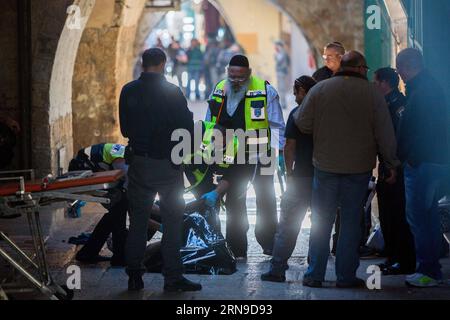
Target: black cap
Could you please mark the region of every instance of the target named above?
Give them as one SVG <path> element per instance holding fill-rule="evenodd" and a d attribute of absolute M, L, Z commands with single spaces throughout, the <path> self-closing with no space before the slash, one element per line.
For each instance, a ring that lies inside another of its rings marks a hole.
<path fill-rule="evenodd" d="M 248 58 L 243 55 L 234 55 L 230 61 L 229 66 L 233 66 L 249 68 L 249 63 Z"/>

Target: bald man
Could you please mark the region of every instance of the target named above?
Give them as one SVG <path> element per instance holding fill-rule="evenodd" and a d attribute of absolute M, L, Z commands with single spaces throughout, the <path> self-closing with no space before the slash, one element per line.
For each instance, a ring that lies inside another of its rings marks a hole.
<path fill-rule="evenodd" d="M 415 274 L 406 277 L 406 284 L 416 287 L 431 287 L 439 285 L 443 277 L 439 260 L 442 247 L 442 233 L 440 227 L 440 219 L 438 209 L 438 201 L 444 196 L 445 184 L 448 192 L 448 184 L 450 180 L 450 132 L 449 107 L 445 100 L 445 96 L 442 87 L 424 67 L 424 62 L 421 52 L 415 49 L 409 48 L 399 53 L 397 60 L 397 68 L 398 72 L 406 84 L 407 104 L 400 123 L 398 136 L 399 148 L 399 156 L 404 165 L 406 200 L 406 211 L 407 219 L 414 237 L 416 249 L 416 257 L 418 265 Z"/>
<path fill-rule="evenodd" d="M 383 96 L 367 78 L 368 67 L 364 56 L 360 52 L 352 51 L 342 57 L 341 70 L 330 79 L 320 82 L 313 87 L 303 102 L 301 111 L 296 116 L 296 124 L 304 134 L 313 134 L 313 155 L 314 175 L 312 205 L 312 224 L 309 249 L 310 263 L 302 284 L 311 287 L 322 287 L 325 276 L 330 248 L 330 235 L 338 207 L 340 207 L 340 226 L 341 230 L 337 245 L 336 260 L 337 288 L 365 287 L 365 281 L 356 277 L 356 272 L 359 266 L 359 246 L 362 234 L 360 224 L 369 181 L 376 164 L 377 152 L 381 153 L 391 176 L 386 180 L 391 183 L 395 181 L 396 167 L 400 165 L 396 155 L 397 149 L 392 121 Z"/>

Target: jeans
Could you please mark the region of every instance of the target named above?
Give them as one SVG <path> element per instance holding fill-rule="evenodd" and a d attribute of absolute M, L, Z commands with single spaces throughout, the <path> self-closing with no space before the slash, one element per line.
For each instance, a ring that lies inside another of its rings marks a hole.
<path fill-rule="evenodd" d="M 334 174 L 315 169 L 315 174 L 313 182 L 312 211 L 312 223 L 309 247 L 310 264 L 304 278 L 320 281 L 324 281 L 330 249 L 330 238 L 333 225 L 336 215 L 337 208 L 340 207 L 340 232 L 338 240 L 336 256 L 336 273 L 338 282 L 352 282 L 356 280 L 356 272 L 359 266 L 359 247 L 362 235 L 361 224 L 362 217 L 361 212 L 364 206 L 367 191 L 367 187 L 371 177 L 371 172 L 360 174 Z"/>
<path fill-rule="evenodd" d="M 278 225 L 273 252 L 273 257 L 271 261 L 270 273 L 277 275 L 284 275 L 288 267 L 288 260 L 291 256 L 295 248 L 297 239 L 301 226 L 303 220 L 306 214 L 307 209 L 311 207 L 312 189 L 312 177 L 292 177 L 288 182 L 287 189 L 282 197 L 281 204 L 280 220 Z"/>
<path fill-rule="evenodd" d="M 246 200 L 247 188 L 248 184 L 252 179 L 255 169 L 255 165 L 237 165 L 239 172 L 239 179 L 231 184 L 226 196 L 226 212 L 227 216 L 226 225 L 226 239 L 231 249 L 236 257 L 245 257 L 247 254 L 247 248 L 248 244 L 247 237 L 247 232 L 249 228 L 249 224 L 247 215 Z M 273 175 L 261 175 L 258 168 L 257 173 L 254 179 L 253 184 L 256 195 L 257 218 L 256 216 L 255 235 L 256 239 L 263 249 L 263 250 L 272 251 L 278 221 L 277 216 L 276 199 L 273 179 Z"/>
<path fill-rule="evenodd" d="M 186 95 L 188 99 L 190 99 L 191 91 L 191 80 L 194 80 L 195 82 L 195 96 L 198 101 L 200 99 L 200 95 L 199 84 L 201 76 L 201 70 L 190 70 L 188 73 L 188 82 L 186 90 Z"/>
<path fill-rule="evenodd" d="M 416 272 L 424 274 L 436 280 L 442 280 L 441 266 L 439 262 L 442 246 L 442 235 L 440 223 L 440 218 L 438 210 L 438 202 L 444 195 L 444 184 L 449 182 L 450 176 L 450 166 L 427 163 L 424 163 L 416 167 L 406 165 L 404 170 L 406 198 L 406 214 L 414 239 L 416 250 L 416 257 L 417 265 Z"/>
<path fill-rule="evenodd" d="M 129 184 L 128 194 L 130 206 L 130 224 L 126 247 L 126 253 L 127 273 L 145 272 L 143 261 L 146 248 L 148 222 L 156 194 L 159 193 L 162 221 L 164 232 L 162 238 L 163 273 L 166 282 L 173 282 L 182 278 L 183 268 L 180 251 L 182 243 L 183 225 L 183 213 L 185 206 L 183 197 L 184 187 L 182 171 L 173 167 L 169 160 L 158 160 L 137 156 L 133 156 L 128 170 Z"/>

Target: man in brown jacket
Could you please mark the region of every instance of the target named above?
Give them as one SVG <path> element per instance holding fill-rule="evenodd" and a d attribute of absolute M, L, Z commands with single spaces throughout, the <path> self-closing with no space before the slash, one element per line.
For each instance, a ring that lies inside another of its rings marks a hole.
<path fill-rule="evenodd" d="M 344 288 L 365 286 L 365 282 L 355 276 L 359 265 L 359 246 L 361 238 L 361 214 L 370 178 L 375 167 L 377 154 L 381 154 L 390 172 L 389 183 L 395 182 L 396 168 L 400 163 L 396 155 L 396 141 L 391 119 L 384 98 L 367 78 L 368 69 L 364 55 L 355 51 L 351 51 L 343 56 L 340 71 L 335 76 L 316 85 L 309 93 L 302 105 L 302 111 L 296 114 L 296 124 L 302 132 L 313 135 L 313 164 L 315 168 L 313 187 L 312 212 L 312 225 L 309 250 L 310 264 L 303 281 L 304 286 L 321 287 L 324 280 L 329 253 L 330 235 L 338 206 L 340 209 L 341 232 L 338 242 L 336 258 L 337 287 Z"/>

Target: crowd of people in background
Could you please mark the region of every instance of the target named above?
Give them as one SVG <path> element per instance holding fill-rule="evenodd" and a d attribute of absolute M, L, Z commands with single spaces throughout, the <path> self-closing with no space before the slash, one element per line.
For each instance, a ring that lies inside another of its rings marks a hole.
<path fill-rule="evenodd" d="M 168 55 L 168 60 L 169 74 L 181 89 L 188 99 L 195 101 L 196 100 L 207 99 L 209 94 L 218 81 L 223 78 L 226 72 L 225 68 L 232 57 L 237 54 L 244 52 L 241 46 L 228 38 L 224 38 L 221 42 L 214 38 L 209 38 L 204 49 L 198 39 L 194 38 L 190 41 L 190 45 L 185 47 L 173 36 L 171 42 L 166 48 L 160 39 L 157 40 L 157 47 L 163 50 Z M 203 96 L 199 86 L 202 81 L 205 86 Z M 183 74 L 186 74 L 184 82 L 183 80 Z"/>

